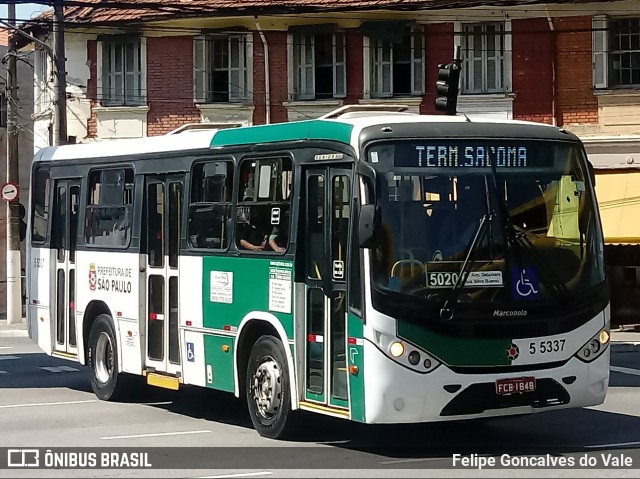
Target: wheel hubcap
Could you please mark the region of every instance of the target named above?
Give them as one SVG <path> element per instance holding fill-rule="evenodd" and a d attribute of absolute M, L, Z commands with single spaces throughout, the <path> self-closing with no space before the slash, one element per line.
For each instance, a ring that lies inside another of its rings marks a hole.
<path fill-rule="evenodd" d="M 280 370 L 275 360 L 269 357 L 264 359 L 262 363 L 257 368 L 253 376 L 253 397 L 256 403 L 258 410 L 263 417 L 270 418 L 276 414 L 280 407 L 282 400 L 281 381 Z"/>
<path fill-rule="evenodd" d="M 114 370 L 114 358 L 112 344 L 109 335 L 102 331 L 97 341 L 95 356 L 95 364 L 94 368 L 96 377 L 100 382 L 104 384 L 108 382 Z"/>

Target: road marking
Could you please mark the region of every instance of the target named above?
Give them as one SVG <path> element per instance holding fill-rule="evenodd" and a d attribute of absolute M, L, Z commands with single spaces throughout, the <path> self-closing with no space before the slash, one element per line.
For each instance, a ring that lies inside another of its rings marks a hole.
<path fill-rule="evenodd" d="M 379 464 L 383 465 L 387 465 L 407 463 L 412 463 L 432 461 L 439 461 L 447 459 L 445 458 L 408 458 L 406 459 L 392 460 L 384 461 L 380 461 Z"/>
<path fill-rule="evenodd" d="M 0 360 L 10 360 L 21 359 L 17 356 L 5 355 L 0 355 Z"/>
<path fill-rule="evenodd" d="M 614 447 L 631 446 L 635 446 L 640 445 L 640 441 L 635 441 L 637 442 L 616 443 L 611 444 L 593 445 L 586 445 L 583 447 L 588 448 L 605 448 Z"/>
<path fill-rule="evenodd" d="M 0 346 L 0 350 L 11 349 L 13 348 L 9 346 L 2 346 L 1 348 Z"/>
<path fill-rule="evenodd" d="M 38 403 L 15 404 L 9 405 L 0 405 L 0 409 L 13 408 L 28 407 L 43 406 L 62 405 L 75 404 L 90 403 L 97 402 L 97 398 L 92 400 L 86 400 L 70 401 L 60 402 Z"/>
<path fill-rule="evenodd" d="M 194 434 L 211 433 L 211 430 L 197 430 L 193 431 L 182 431 L 159 433 L 154 433 L 134 435 L 110 436 L 100 438 L 104 440 L 121 439 L 135 438 L 152 437 L 168 436 L 177 435 L 187 435 Z"/>
<path fill-rule="evenodd" d="M 640 376 L 640 370 L 631 368 L 622 367 L 614 366 L 610 366 L 610 370 L 616 372 L 627 374 Z"/>
<path fill-rule="evenodd" d="M 40 369 L 46 370 L 53 373 L 68 372 L 77 372 L 80 370 L 69 366 L 57 366 L 55 367 L 37 367 Z"/>
<path fill-rule="evenodd" d="M 0 370 L 0 374 L 10 374 L 6 371 Z"/>
<path fill-rule="evenodd" d="M 266 476 L 274 473 L 267 471 L 259 471 L 261 472 L 240 473 L 220 475 L 205 476 L 201 476 L 197 479 L 213 479 L 234 478 L 254 477 L 261 476 Z"/>

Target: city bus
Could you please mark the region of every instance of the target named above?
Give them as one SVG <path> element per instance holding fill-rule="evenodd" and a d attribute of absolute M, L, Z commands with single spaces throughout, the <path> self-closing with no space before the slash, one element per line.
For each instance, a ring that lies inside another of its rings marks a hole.
<path fill-rule="evenodd" d="M 229 392 L 246 400 L 253 425 L 261 436 L 283 438 L 299 409 L 364 423 L 414 423 L 518 415 L 603 403 L 609 382 L 609 299 L 593 172 L 580 139 L 565 129 L 536 123 L 455 116 L 435 116 L 347 107 L 317 119 L 289 123 L 183 132 L 150 138 L 50 147 L 39 151 L 33 162 L 28 227 L 27 305 L 30 336 L 46 354 L 89 365 L 91 387 L 100 400 L 124 400 L 140 383 L 177 390 L 186 384 Z"/>

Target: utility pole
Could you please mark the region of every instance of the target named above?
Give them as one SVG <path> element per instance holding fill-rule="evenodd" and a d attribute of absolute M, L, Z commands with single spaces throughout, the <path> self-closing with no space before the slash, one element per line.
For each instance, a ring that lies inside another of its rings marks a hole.
<path fill-rule="evenodd" d="M 7 201 L 6 255 L 7 323 L 12 324 L 22 322 L 22 288 L 21 267 L 19 202 L 17 198 L 12 201 Z M 15 35 L 13 31 L 16 23 L 16 17 L 15 4 L 11 2 L 8 6 L 8 22 L 11 26 L 9 34 L 7 66 L 6 96 L 7 110 L 7 182 L 19 186 L 18 143 L 17 114 L 17 52 Z"/>
<path fill-rule="evenodd" d="M 67 137 L 66 94 L 66 64 L 64 34 L 64 17 L 63 0 L 56 0 L 54 6 L 54 21 L 53 26 L 55 47 L 54 48 L 54 55 L 56 75 L 56 101 L 55 103 L 56 113 L 54 121 L 54 141 L 56 145 L 63 145 L 67 143 L 68 135 Z"/>

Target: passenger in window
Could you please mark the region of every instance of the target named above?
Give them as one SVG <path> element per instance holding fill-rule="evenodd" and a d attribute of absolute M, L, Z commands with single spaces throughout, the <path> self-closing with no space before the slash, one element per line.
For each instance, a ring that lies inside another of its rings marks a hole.
<path fill-rule="evenodd" d="M 271 250 L 278 253 L 285 253 L 288 243 L 288 237 L 289 213 L 290 212 L 286 211 L 281 221 L 272 228 L 268 243 Z"/>
<path fill-rule="evenodd" d="M 257 209 L 250 210 L 246 207 L 242 207 L 238 209 L 237 231 L 239 240 L 239 244 L 241 248 L 253 251 L 264 251 L 268 242 L 268 236 L 260 226 L 260 220 Z"/>

